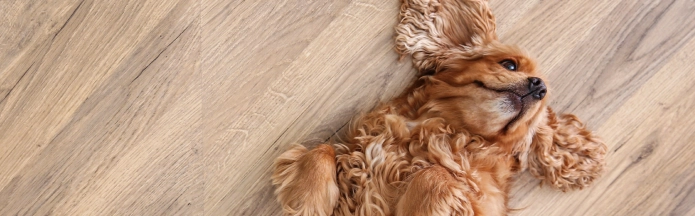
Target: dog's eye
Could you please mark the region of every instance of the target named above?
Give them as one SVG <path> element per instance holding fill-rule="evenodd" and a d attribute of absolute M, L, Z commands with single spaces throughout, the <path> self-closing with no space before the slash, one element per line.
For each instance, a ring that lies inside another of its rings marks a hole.
<path fill-rule="evenodd" d="M 509 59 L 506 59 L 501 61 L 498 63 L 506 69 L 510 71 L 515 71 L 517 70 L 517 66 L 515 62 L 514 61 Z"/>

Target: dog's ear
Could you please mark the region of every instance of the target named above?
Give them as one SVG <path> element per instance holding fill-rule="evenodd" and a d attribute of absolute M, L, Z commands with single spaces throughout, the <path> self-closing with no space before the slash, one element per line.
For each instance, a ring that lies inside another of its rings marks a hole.
<path fill-rule="evenodd" d="M 474 50 L 484 46 L 489 43 L 497 40 L 495 19 L 488 5 L 486 0 L 403 0 L 400 11 L 400 22 L 396 28 L 396 48 L 401 55 L 412 55 L 414 66 L 422 73 L 435 71 L 441 63 L 451 55 L 461 54 L 468 55 Z"/>
<path fill-rule="evenodd" d="M 529 149 L 528 162 L 528 169 L 533 175 L 547 183 L 563 191 L 583 188 L 591 183 L 602 174 L 605 166 L 604 157 L 608 148 L 603 142 L 584 127 L 583 123 L 574 115 L 568 114 L 556 116 L 550 108 L 548 108 L 548 115 L 547 124 L 542 126 L 538 129 Z"/>

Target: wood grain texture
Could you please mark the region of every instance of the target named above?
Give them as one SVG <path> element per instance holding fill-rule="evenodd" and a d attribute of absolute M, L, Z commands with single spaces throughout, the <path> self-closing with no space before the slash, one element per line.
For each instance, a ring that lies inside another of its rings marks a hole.
<path fill-rule="evenodd" d="M 393 41 L 399 1 L 355 0 L 321 1 L 280 0 L 272 2 L 235 0 L 115 1 L 70 0 L 62 1 L 13 1 L 0 3 L 0 215 L 277 215 L 280 211 L 270 184 L 271 162 L 294 141 L 310 146 L 332 139 L 351 118 L 400 93 L 415 75 L 408 59 L 399 61 Z M 502 41 L 517 44 L 538 60 L 541 71 L 549 78 L 551 105 L 558 111 L 576 113 L 609 144 L 608 173 L 593 186 L 582 191 L 564 193 L 542 186 L 528 174 L 522 174 L 513 189 L 511 207 L 520 208 L 514 215 L 695 215 L 695 115 L 694 73 L 695 50 L 695 0 L 628 1 L 608 1 L 495 1 L 490 2 L 498 21 L 498 32 Z"/>

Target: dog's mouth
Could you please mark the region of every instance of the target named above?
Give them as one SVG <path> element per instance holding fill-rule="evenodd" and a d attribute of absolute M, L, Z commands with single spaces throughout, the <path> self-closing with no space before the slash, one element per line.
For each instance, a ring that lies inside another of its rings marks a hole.
<path fill-rule="evenodd" d="M 525 95 L 519 95 L 513 92 L 509 92 L 508 96 L 507 97 L 513 105 L 515 111 L 516 109 L 517 113 L 502 129 L 503 132 L 507 132 L 514 124 L 518 122 L 528 109 L 527 100 L 523 100 L 528 97 L 531 93 L 529 93 Z"/>
<path fill-rule="evenodd" d="M 506 133 L 508 131 L 517 123 L 518 123 L 527 112 L 530 106 L 538 100 L 531 95 L 535 93 L 533 91 L 523 92 L 523 93 L 518 89 L 499 89 L 491 88 L 487 86 L 481 81 L 475 80 L 474 83 L 480 87 L 492 91 L 494 91 L 501 94 L 509 104 L 508 107 L 517 114 L 512 118 L 509 121 L 501 130 L 501 131 Z"/>

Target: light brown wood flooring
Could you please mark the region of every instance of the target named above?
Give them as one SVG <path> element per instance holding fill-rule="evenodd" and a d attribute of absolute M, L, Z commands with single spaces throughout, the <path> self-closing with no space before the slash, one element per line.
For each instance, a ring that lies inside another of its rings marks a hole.
<path fill-rule="evenodd" d="M 0 215 L 279 215 L 269 178 L 272 161 L 294 141 L 311 146 L 329 139 L 352 117 L 401 92 L 415 75 L 408 60 L 399 61 L 393 49 L 394 26 L 397 20 L 398 0 L 270 1 L 236 0 L 173 0 L 167 1 L 145 0 L 102 1 L 84 0 L 41 1 L 11 0 L 0 2 Z M 582 191 L 564 193 L 542 186 L 528 175 L 521 175 L 513 191 L 511 205 L 520 209 L 515 215 L 695 215 L 695 0 L 587 0 L 581 1 L 497 0 L 490 2 L 498 22 L 498 32 L 503 42 L 519 44 L 537 59 L 552 88 L 552 105 L 558 111 L 575 113 L 607 141 L 610 149 L 608 156 L 609 171 L 593 186 Z"/>

